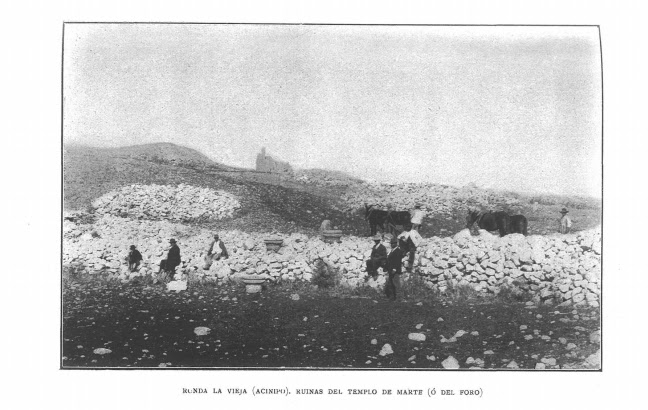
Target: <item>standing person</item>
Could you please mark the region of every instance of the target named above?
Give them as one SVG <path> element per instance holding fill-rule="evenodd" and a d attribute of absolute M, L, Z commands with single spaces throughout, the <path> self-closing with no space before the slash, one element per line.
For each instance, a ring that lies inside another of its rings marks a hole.
<path fill-rule="evenodd" d="M 130 250 L 128 256 L 129 271 L 134 272 L 139 268 L 140 262 L 141 262 L 143 258 L 140 252 L 137 250 L 135 245 L 131 245 Z"/>
<path fill-rule="evenodd" d="M 220 260 L 222 258 L 228 258 L 228 253 L 225 247 L 223 242 L 219 239 L 219 235 L 217 233 L 212 237 L 214 238 L 210 243 L 206 250 L 204 270 L 209 270 L 214 261 Z"/>
<path fill-rule="evenodd" d="M 405 256 L 401 246 L 405 246 L 404 241 L 398 239 L 394 237 L 391 238 L 390 244 L 392 248 L 387 258 L 387 265 L 388 277 L 385 286 L 385 294 L 391 301 L 396 300 L 397 294 L 400 290 L 400 276 L 402 273 L 402 258 Z"/>
<path fill-rule="evenodd" d="M 412 216 L 411 221 L 413 230 L 418 232 L 418 231 L 422 224 L 422 221 L 425 216 L 425 212 L 421 209 L 421 205 L 416 203 L 414 211 L 412 212 Z"/>
<path fill-rule="evenodd" d="M 377 234 L 373 237 L 374 243 L 370 257 L 366 262 L 366 267 L 368 275 L 366 279 L 372 277 L 375 281 L 378 276 L 377 268 L 385 268 L 387 260 L 387 252 L 385 246 L 381 242 L 381 235 Z"/>
<path fill-rule="evenodd" d="M 559 212 L 563 215 L 562 216 L 560 220 L 560 230 L 561 234 L 565 234 L 570 233 L 572 222 L 571 218 L 567 215 L 568 212 L 566 208 L 564 208 Z"/>
<path fill-rule="evenodd" d="M 407 244 L 406 248 L 407 248 L 406 252 L 409 253 L 408 264 L 407 271 L 411 273 L 414 265 L 416 250 L 422 241 L 422 238 L 418 232 L 412 229 L 412 225 L 408 223 L 405 227 L 405 231 L 401 233 L 398 237 L 399 240 L 403 240 Z"/>
<path fill-rule="evenodd" d="M 170 239 L 169 242 L 171 246 L 168 252 L 167 258 L 161 261 L 160 266 L 160 272 L 164 271 L 166 273 L 170 274 L 174 274 L 176 267 L 181 264 L 180 251 L 175 239 Z"/>

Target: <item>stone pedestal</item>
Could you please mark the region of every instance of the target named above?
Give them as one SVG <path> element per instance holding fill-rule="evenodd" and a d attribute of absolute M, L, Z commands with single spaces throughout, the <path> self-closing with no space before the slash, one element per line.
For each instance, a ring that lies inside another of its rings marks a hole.
<path fill-rule="evenodd" d="M 276 252 L 277 251 L 282 247 L 283 243 L 283 239 L 279 238 L 269 238 L 264 240 L 266 247 L 267 251 L 272 251 Z"/>
<path fill-rule="evenodd" d="M 322 235 L 324 242 L 329 243 L 341 242 L 342 231 L 340 230 L 324 230 L 323 232 L 322 230 Z"/>
<path fill-rule="evenodd" d="M 262 285 L 266 280 L 265 278 L 254 275 L 245 275 L 242 279 L 244 284 L 246 285 L 246 293 L 257 293 L 262 291 Z"/>

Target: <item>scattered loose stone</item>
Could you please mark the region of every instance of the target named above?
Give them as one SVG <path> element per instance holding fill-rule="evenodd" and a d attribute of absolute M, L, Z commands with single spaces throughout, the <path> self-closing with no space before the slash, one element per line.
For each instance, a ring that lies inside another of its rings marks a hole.
<path fill-rule="evenodd" d="M 460 337 L 466 334 L 467 332 L 463 330 L 460 330 L 456 332 L 454 336 L 456 338 Z"/>
<path fill-rule="evenodd" d="M 585 364 L 589 366 L 600 368 L 601 364 L 601 353 L 600 349 L 595 353 L 594 353 L 587 357 L 586 361 L 585 359 Z"/>
<path fill-rule="evenodd" d="M 379 354 L 381 356 L 385 356 L 389 354 L 393 354 L 394 353 L 390 344 L 384 344 Z"/>
<path fill-rule="evenodd" d="M 211 331 L 211 329 L 207 327 L 197 327 L 194 329 L 194 333 L 199 336 L 203 336 L 209 334 Z"/>
<path fill-rule="evenodd" d="M 185 281 L 180 280 L 177 280 L 167 283 L 167 291 L 174 291 L 178 292 L 182 291 L 187 290 L 187 282 Z"/>
<path fill-rule="evenodd" d="M 409 333 L 408 338 L 410 339 L 408 340 L 419 341 L 424 341 L 426 340 L 426 336 L 424 334 L 420 333 Z"/>
<path fill-rule="evenodd" d="M 509 368 L 518 369 L 519 367 L 517 363 L 513 360 L 511 362 L 510 361 L 506 367 Z"/>
<path fill-rule="evenodd" d="M 458 361 L 452 356 L 449 356 L 448 358 L 443 361 L 442 362 L 442 366 L 447 369 L 456 369 L 460 368 Z"/>
<path fill-rule="evenodd" d="M 112 352 L 110 349 L 104 348 L 98 348 L 94 350 L 93 353 L 96 354 L 102 355 L 111 353 Z"/>
<path fill-rule="evenodd" d="M 590 343 L 600 344 L 601 340 L 601 334 L 600 330 L 597 330 L 597 331 L 590 333 L 589 337 Z"/>
<path fill-rule="evenodd" d="M 555 366 L 556 364 L 556 359 L 554 358 L 543 358 L 542 357 L 541 362 L 547 364 L 545 365 Z"/>

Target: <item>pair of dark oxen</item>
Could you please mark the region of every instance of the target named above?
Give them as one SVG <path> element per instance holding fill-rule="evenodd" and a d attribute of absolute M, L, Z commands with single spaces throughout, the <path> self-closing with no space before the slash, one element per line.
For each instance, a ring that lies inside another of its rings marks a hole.
<path fill-rule="evenodd" d="M 528 223 L 526 218 L 522 215 L 517 215 L 509 216 L 508 213 L 502 211 L 492 212 L 482 212 L 474 210 L 468 212 L 466 228 L 470 228 L 476 223 L 479 228 L 489 231 L 499 231 L 500 237 L 513 233 L 528 234 L 527 229 Z M 377 228 L 379 225 L 382 231 L 394 232 L 398 226 L 403 226 L 411 224 L 411 214 L 407 211 L 390 211 L 378 209 L 373 205 L 365 205 L 365 218 L 369 223 L 372 236 L 376 234 Z"/>

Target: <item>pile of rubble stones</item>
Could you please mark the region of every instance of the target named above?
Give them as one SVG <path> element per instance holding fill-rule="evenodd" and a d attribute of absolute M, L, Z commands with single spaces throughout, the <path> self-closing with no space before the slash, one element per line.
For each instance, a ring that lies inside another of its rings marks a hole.
<path fill-rule="evenodd" d="M 141 185 L 135 184 L 112 191 L 96 199 L 92 204 L 95 214 L 120 216 L 136 219 L 161 219 L 186 222 L 194 221 L 217 220 L 232 216 L 235 210 L 241 207 L 237 198 L 230 193 L 182 184 L 177 186 L 159 185 Z"/>
<path fill-rule="evenodd" d="M 232 280 L 248 274 L 261 275 L 271 281 L 311 281 L 315 262 L 320 258 L 339 273 L 341 285 L 353 287 L 367 285 L 377 287 L 384 283 L 384 274 L 376 281 L 365 282 L 365 260 L 369 257 L 373 243 L 369 238 L 343 236 L 340 243 L 325 243 L 320 237 L 301 234 L 281 235 L 284 244 L 278 252 L 268 252 L 265 247 L 266 234 L 235 231 L 218 231 L 231 257 L 213 264 L 209 270 L 203 270 L 205 253 L 214 232 L 169 221 L 137 220 L 109 215 L 104 215 L 92 224 L 81 224 L 64 220 L 63 264 L 77 271 L 92 274 L 106 274 L 125 281 L 135 277 L 155 274 L 168 249 L 168 239 L 175 238 L 181 250 L 182 265 L 177 270 L 189 275 L 218 282 Z M 496 293 L 508 286 L 532 292 L 540 302 L 598 306 L 600 291 L 601 257 L 601 232 L 597 229 L 566 235 L 526 236 L 515 234 L 501 238 L 482 231 L 475 237 L 465 230 L 452 237 L 441 238 L 437 237 L 425 238 L 417 251 L 415 271 L 429 288 L 444 291 L 454 286 L 465 285 L 486 293 Z M 138 272 L 129 273 L 125 259 L 130 245 L 137 245 L 144 259 Z"/>
<path fill-rule="evenodd" d="M 497 191 L 491 191 L 477 188 L 472 186 L 456 187 L 425 183 L 417 184 L 400 184 L 368 183 L 350 189 L 342 196 L 342 200 L 350 210 L 361 208 L 366 204 L 374 205 L 379 209 L 404 210 L 412 210 L 416 204 L 421 204 L 423 208 L 432 211 L 437 215 L 453 215 L 456 209 L 480 208 L 485 209 L 500 209 L 504 207 L 514 207 L 520 203 L 519 199 Z"/>

